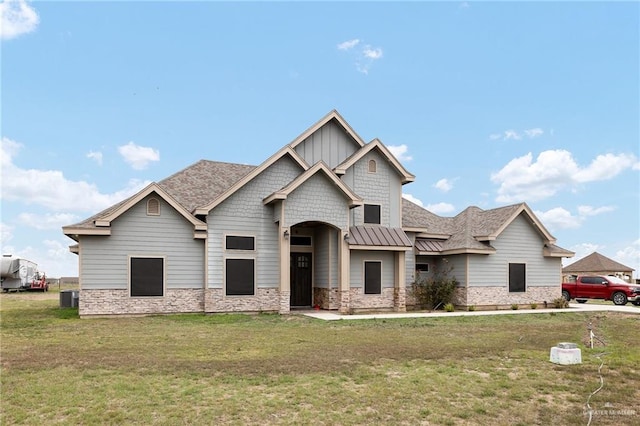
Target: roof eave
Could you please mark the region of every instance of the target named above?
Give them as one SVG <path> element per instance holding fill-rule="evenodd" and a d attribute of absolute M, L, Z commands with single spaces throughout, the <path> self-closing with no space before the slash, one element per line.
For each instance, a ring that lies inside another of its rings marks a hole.
<path fill-rule="evenodd" d="M 409 251 L 413 248 L 410 246 L 386 246 L 364 245 L 353 245 L 349 244 L 349 248 L 352 250 L 375 250 L 380 251 L 378 250 L 393 251 Z"/>
<path fill-rule="evenodd" d="M 63 233 L 67 236 L 71 238 L 76 241 L 78 241 L 78 235 L 88 235 L 107 236 L 111 235 L 111 227 L 95 228 L 91 228 L 69 227 L 63 227 Z"/>

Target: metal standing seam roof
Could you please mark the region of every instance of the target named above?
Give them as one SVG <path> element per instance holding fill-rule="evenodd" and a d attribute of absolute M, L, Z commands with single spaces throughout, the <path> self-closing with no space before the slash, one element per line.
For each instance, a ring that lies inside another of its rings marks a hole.
<path fill-rule="evenodd" d="M 391 228 L 380 226 L 354 226 L 349 228 L 349 245 L 356 246 L 371 246 L 388 247 L 392 246 L 399 247 L 411 247 L 413 246 L 410 240 L 401 228 Z"/>
<path fill-rule="evenodd" d="M 430 239 L 420 238 L 416 238 L 415 247 L 420 252 L 438 252 L 442 251 L 443 245 L 443 241 L 441 240 Z"/>

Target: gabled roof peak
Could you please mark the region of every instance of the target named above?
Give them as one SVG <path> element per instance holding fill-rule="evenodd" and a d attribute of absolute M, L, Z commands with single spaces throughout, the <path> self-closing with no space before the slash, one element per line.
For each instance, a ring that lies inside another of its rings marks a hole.
<path fill-rule="evenodd" d="M 294 148 L 305 140 L 323 126 L 332 120 L 335 120 L 356 143 L 361 147 L 365 145 L 364 141 L 353 129 L 339 113 L 335 108 L 327 114 L 293 140 L 288 145 Z"/>

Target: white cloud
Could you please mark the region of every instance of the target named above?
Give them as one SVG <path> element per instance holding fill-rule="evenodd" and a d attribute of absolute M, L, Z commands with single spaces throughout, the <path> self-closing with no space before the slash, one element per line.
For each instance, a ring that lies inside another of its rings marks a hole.
<path fill-rule="evenodd" d="M 13 227 L 4 223 L 0 223 L 0 242 L 4 247 L 13 237 Z M 1 253 L 0 254 L 4 254 L 4 248 Z"/>
<path fill-rule="evenodd" d="M 502 132 L 489 134 L 489 140 L 521 140 L 523 135 L 522 132 L 519 132 L 513 129 L 509 129 Z M 531 139 L 538 137 L 544 134 L 544 130 L 540 128 L 532 128 L 530 129 L 525 129 L 523 132 L 525 136 Z"/>
<path fill-rule="evenodd" d="M 338 44 L 337 47 L 340 50 L 348 50 L 353 48 L 357 45 L 359 44 L 360 40 L 358 39 L 352 39 Z"/>
<path fill-rule="evenodd" d="M 624 154 L 616 155 L 610 154 L 598 156 L 589 167 L 581 169 L 570 152 L 563 150 L 551 150 L 541 152 L 534 163 L 532 153 L 513 159 L 499 171 L 491 175 L 491 181 L 500 185 L 496 202 L 506 202 L 535 201 L 547 198 L 566 188 L 573 188 L 582 183 L 593 181 L 610 179 L 622 172 L 627 168 L 632 168 L 637 160 L 633 154 Z"/>
<path fill-rule="evenodd" d="M 580 216 L 584 217 L 591 216 L 595 216 L 604 213 L 610 212 L 615 210 L 615 207 L 610 206 L 606 206 L 595 208 L 591 206 L 578 206 L 578 212 Z"/>
<path fill-rule="evenodd" d="M 542 129 L 538 128 L 531 128 L 533 129 L 528 129 L 524 130 L 525 134 L 530 138 L 534 138 L 542 135 L 544 132 Z"/>
<path fill-rule="evenodd" d="M 423 207 L 423 205 L 422 201 L 410 194 L 403 193 L 402 196 L 404 198 L 422 207 Z"/>
<path fill-rule="evenodd" d="M 380 59 L 383 55 L 382 49 L 379 48 L 373 49 L 370 46 L 366 46 L 363 50 L 363 54 L 366 58 L 373 59 L 373 60 Z"/>
<path fill-rule="evenodd" d="M 46 276 L 52 278 L 58 278 L 62 276 L 77 276 L 78 272 L 78 256 L 69 252 L 68 244 L 60 240 L 45 239 L 32 246 L 27 246 L 21 249 L 11 246 L 3 247 L 4 254 L 11 254 L 17 257 L 27 259 L 36 263 L 40 272 L 46 273 Z"/>
<path fill-rule="evenodd" d="M 628 168 L 634 168 L 638 160 L 633 154 L 621 154 L 619 155 L 609 154 L 598 155 L 587 168 L 577 171 L 574 176 L 575 181 L 583 183 L 604 180 L 609 180 Z"/>
<path fill-rule="evenodd" d="M 48 213 L 44 214 L 20 213 L 17 218 L 18 222 L 27 226 L 40 230 L 48 230 L 59 229 L 64 226 L 77 222 L 81 217 L 71 213 L 55 213 L 57 214 Z"/>
<path fill-rule="evenodd" d="M 544 224 L 544 226 L 551 230 L 556 229 L 562 229 L 579 228 L 582 222 L 582 218 L 573 215 L 567 210 L 558 206 L 545 212 L 539 211 L 535 211 L 534 213 L 539 220 Z"/>
<path fill-rule="evenodd" d="M 445 178 L 441 179 L 432 186 L 444 192 L 446 192 L 450 191 L 453 187 L 453 181 L 451 181 Z"/>
<path fill-rule="evenodd" d="M 117 147 L 119 152 L 127 163 L 135 170 L 141 170 L 146 169 L 149 163 L 153 161 L 159 161 L 159 151 L 152 148 L 139 146 L 132 142 L 127 143 L 129 144 Z"/>
<path fill-rule="evenodd" d="M 588 206 L 578 206 L 577 215 L 573 214 L 567 210 L 561 207 L 551 209 L 545 212 L 539 211 L 534 212 L 536 216 L 540 219 L 545 226 L 551 230 L 558 229 L 573 229 L 578 228 L 590 217 L 610 212 L 615 210 L 615 207 L 609 206 L 596 207 Z"/>
<path fill-rule="evenodd" d="M 24 0 L 5 0 L 0 6 L 0 13 L 1 17 L 0 28 L 1 39 L 11 39 L 33 31 L 37 28 L 40 20 L 37 12 Z"/>
<path fill-rule="evenodd" d="M 514 130 L 505 130 L 504 132 L 504 136 L 503 140 L 509 140 L 511 139 L 516 140 L 520 140 L 521 138 L 521 136 Z"/>
<path fill-rule="evenodd" d="M 394 146 L 387 146 L 387 147 L 392 154 L 400 161 L 411 161 L 412 157 L 408 155 L 407 154 L 408 149 L 407 145 L 403 144 L 402 145 Z"/>
<path fill-rule="evenodd" d="M 96 152 L 92 151 L 87 154 L 87 158 L 93 159 L 94 160 L 100 165 L 102 165 L 103 161 L 103 154 L 100 152 Z"/>
<path fill-rule="evenodd" d="M 130 180 L 127 186 L 121 190 L 111 194 L 102 194 L 95 185 L 82 181 L 72 181 L 67 179 L 60 170 L 22 169 L 13 164 L 13 157 L 17 155 L 19 150 L 22 145 L 3 136 L 0 150 L 0 190 L 0 197 L 3 202 L 14 201 L 30 205 L 40 205 L 48 210 L 61 212 L 70 211 L 99 211 L 116 203 L 139 191 L 149 183 L 136 180 Z"/>
<path fill-rule="evenodd" d="M 357 71 L 367 75 L 374 62 L 382 58 L 383 56 L 383 50 L 379 47 L 372 47 L 371 45 L 367 44 L 361 45 L 361 39 L 357 39 L 348 40 L 338 44 L 336 49 L 347 52 L 352 52 L 349 54 L 353 57 Z M 360 44 L 360 48 L 356 49 Z"/>
<path fill-rule="evenodd" d="M 453 205 L 448 203 L 441 202 L 441 203 L 434 204 L 430 204 L 425 207 L 427 210 L 435 214 L 445 214 L 453 212 L 455 209 Z"/>
<path fill-rule="evenodd" d="M 638 239 L 629 246 L 617 251 L 615 256 L 618 261 L 623 264 L 632 268 L 635 269 L 634 274 L 636 278 L 640 275 L 640 239 Z"/>

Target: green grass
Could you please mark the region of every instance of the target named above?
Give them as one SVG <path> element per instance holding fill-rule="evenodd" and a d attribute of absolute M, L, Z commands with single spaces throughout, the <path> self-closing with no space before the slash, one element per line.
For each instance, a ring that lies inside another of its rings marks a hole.
<path fill-rule="evenodd" d="M 593 424 L 637 424 L 640 420 L 640 386 L 640 354 L 637 338 L 640 316 L 605 313 L 567 313 L 326 322 L 295 315 L 181 315 L 126 318 L 78 319 L 77 309 L 59 309 L 57 297 L 7 294 L 0 297 L 1 331 L 1 424 L 135 424 L 328 425 L 413 424 L 586 425 L 585 400 L 599 385 L 597 354 L 604 353 L 604 388 L 591 398 L 591 407 L 598 410 Z M 583 364 L 562 367 L 549 362 L 549 348 L 563 340 L 581 344 Z M 586 348 L 588 322 L 607 346 Z"/>

